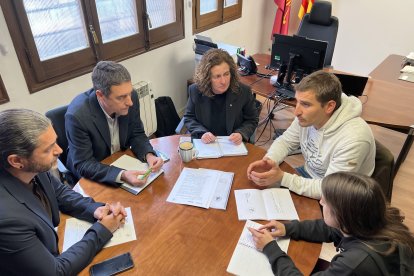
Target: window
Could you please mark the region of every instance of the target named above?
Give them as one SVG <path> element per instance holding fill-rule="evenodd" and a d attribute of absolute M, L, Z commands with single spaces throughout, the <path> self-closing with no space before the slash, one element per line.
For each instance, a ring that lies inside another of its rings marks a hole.
<path fill-rule="evenodd" d="M 183 5 L 183 0 L 92 0 L 88 1 L 76 0 L 5 0 L 3 10 L 11 36 L 30 91 L 34 92 L 83 74 L 90 71 L 99 60 L 122 60 L 184 38 Z"/>
<path fill-rule="evenodd" d="M 4 85 L 2 79 L 0 75 L 0 104 L 2 104 L 8 102 L 9 102 L 9 98 Z"/>
<path fill-rule="evenodd" d="M 193 0 L 193 33 L 198 33 L 206 30 L 220 25 L 230 21 L 241 17 L 242 11 L 242 0 Z"/>

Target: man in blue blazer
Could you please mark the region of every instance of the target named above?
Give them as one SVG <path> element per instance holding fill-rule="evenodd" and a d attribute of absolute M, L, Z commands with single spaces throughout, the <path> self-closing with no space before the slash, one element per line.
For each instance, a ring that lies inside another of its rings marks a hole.
<path fill-rule="evenodd" d="M 124 66 L 110 61 L 101 61 L 95 67 L 92 73 L 93 88 L 79 95 L 71 102 L 65 115 L 65 127 L 69 145 L 66 166 L 78 177 L 84 177 L 94 181 L 120 187 L 122 181 L 137 186 L 141 186 L 146 182 L 146 178 L 142 179 L 138 177 L 146 172 L 139 171 L 129 171 L 100 163 L 103 159 L 120 150 L 131 149 L 137 158 L 148 163 L 152 171 L 157 171 L 163 166 L 163 160 L 156 155 L 145 133 L 140 116 L 138 97 L 132 86 L 130 74 Z"/>
<path fill-rule="evenodd" d="M 229 140 L 235 144 L 239 144 L 243 141 L 247 142 L 254 133 L 258 123 L 258 111 L 255 104 L 255 100 L 249 87 L 240 83 L 236 65 L 232 58 L 226 51 L 219 49 L 211 49 L 204 54 L 196 70 L 194 77 L 195 83 L 190 86 L 188 90 L 188 101 L 184 118 L 184 122 L 192 137 L 201 139 L 204 143 L 209 143 L 215 141 L 217 136 L 229 136 Z"/>
<path fill-rule="evenodd" d="M 13 109 L 0 112 L 0 239 L 0 275 L 76 275 L 90 263 L 94 257 L 111 238 L 113 233 L 124 221 L 126 214 L 125 210 L 119 203 L 110 205 L 96 202 L 92 199 L 78 194 L 51 175 L 48 171 L 52 166 L 56 166 L 57 158 L 62 151 L 55 141 L 57 137 L 49 120 L 43 115 L 33 111 L 22 109 Z M 55 229 L 60 223 L 59 211 L 75 217 L 94 223 L 81 240 L 59 255 L 58 244 L 58 237 Z"/>

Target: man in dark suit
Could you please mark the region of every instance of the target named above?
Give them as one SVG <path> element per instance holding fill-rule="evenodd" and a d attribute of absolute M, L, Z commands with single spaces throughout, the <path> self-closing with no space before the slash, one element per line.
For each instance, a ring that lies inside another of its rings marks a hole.
<path fill-rule="evenodd" d="M 120 187 L 122 181 L 137 186 L 145 184 L 147 177 L 143 179 L 137 176 L 146 173 L 141 171 L 130 171 L 102 164 L 101 161 L 115 152 L 130 148 L 138 159 L 147 162 L 152 171 L 157 171 L 163 166 L 163 160 L 156 155 L 145 133 L 140 116 L 138 97 L 132 86 L 130 74 L 124 66 L 110 61 L 101 61 L 95 67 L 92 73 L 93 88 L 77 96 L 69 106 L 65 118 L 65 127 L 69 145 L 67 163 L 68 168 L 78 177 L 84 177 L 94 181 Z"/>
<path fill-rule="evenodd" d="M 43 115 L 30 110 L 20 109 L 12 109 L 0 112 L 0 221 L 0 275 L 76 275 L 91 262 L 94 257 L 111 238 L 113 233 L 124 221 L 126 213 L 120 203 L 112 204 L 97 203 L 91 198 L 82 196 L 66 186 L 48 172 L 52 166 L 56 166 L 57 158 L 62 151 L 56 142 L 57 137 L 49 120 Z M 60 219 L 59 215 L 60 211 L 77 218 L 94 223 L 81 240 L 63 253 L 59 255 L 58 244 L 58 237 L 54 228 L 59 225 Z"/>
<path fill-rule="evenodd" d="M 204 54 L 196 70 L 194 77 L 195 83 L 189 87 L 189 97 L 184 118 L 184 122 L 187 128 L 190 132 L 193 138 L 200 138 L 205 143 L 209 143 L 215 141 L 217 136 L 229 136 L 229 140 L 235 144 L 239 144 L 243 141 L 248 141 L 253 134 L 258 124 L 258 114 L 253 95 L 249 87 L 240 83 L 236 65 L 232 58 L 226 51 L 219 49 L 211 49 Z"/>

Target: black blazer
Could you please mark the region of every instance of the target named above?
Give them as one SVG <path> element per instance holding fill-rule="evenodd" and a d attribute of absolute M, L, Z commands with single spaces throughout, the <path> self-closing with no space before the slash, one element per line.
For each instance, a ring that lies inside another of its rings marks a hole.
<path fill-rule="evenodd" d="M 253 95 L 249 87 L 239 82 L 239 90 L 235 93 L 231 91 L 226 91 L 226 116 L 225 120 L 226 124 L 227 135 L 237 132 L 241 134 L 244 141 L 248 141 L 250 137 L 254 132 L 258 124 L 258 114 Z M 188 96 L 189 96 L 184 117 L 184 123 L 194 138 L 199 138 L 211 128 L 210 124 L 212 114 L 209 107 L 211 104 L 212 99 L 202 94 L 198 89 L 197 84 L 193 84 L 189 87 Z M 217 118 L 217 120 L 221 120 L 224 118 Z"/>
<path fill-rule="evenodd" d="M 111 145 L 110 134 L 108 124 L 104 113 L 98 102 L 94 89 L 91 89 L 79 95 L 71 102 L 65 115 L 65 127 L 69 145 L 68 149 L 67 166 L 77 177 L 84 177 L 100 183 L 104 183 L 119 187 L 120 184 L 114 181 L 122 169 L 112 166 L 102 164 L 99 162 L 111 155 Z M 121 150 L 131 149 L 138 159 L 144 160 L 147 153 L 151 152 L 155 154 L 146 134 L 140 116 L 138 95 L 134 91 L 131 96 L 133 104 L 129 109 L 128 114 L 118 118 L 120 138 L 120 146 Z"/>
<path fill-rule="evenodd" d="M 82 196 L 63 184 L 47 172 L 38 174 L 35 179 L 43 189 L 51 207 L 52 217 L 51 219 L 42 206 L 40 200 L 19 180 L 6 171 L 0 169 L 0 275 L 76 275 L 91 262 L 94 257 L 112 236 L 111 232 L 101 224 L 96 221 L 81 240 L 60 255 L 58 249 L 58 237 L 54 228 L 60 223 L 59 211 L 89 222 L 95 222 L 93 214 L 96 209 L 104 204 L 94 202 L 92 198 Z"/>

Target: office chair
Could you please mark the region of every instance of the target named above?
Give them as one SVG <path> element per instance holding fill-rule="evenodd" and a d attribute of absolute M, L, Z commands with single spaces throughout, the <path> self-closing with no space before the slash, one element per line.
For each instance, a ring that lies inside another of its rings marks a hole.
<path fill-rule="evenodd" d="M 376 149 L 375 164 L 375 168 L 372 176 L 380 185 L 388 201 L 391 202 L 392 191 L 393 187 L 394 171 L 394 157 L 390 150 L 376 140 L 375 139 Z"/>
<path fill-rule="evenodd" d="M 45 115 L 51 120 L 54 129 L 57 135 L 57 144 L 61 147 L 63 151 L 60 155 L 58 159 L 58 168 L 61 179 L 61 181 L 68 184 L 72 187 L 78 182 L 78 180 L 73 173 L 66 168 L 67 153 L 68 147 L 68 143 L 66 134 L 65 129 L 65 114 L 67 110 L 68 106 L 63 106 L 47 111 Z"/>
<path fill-rule="evenodd" d="M 330 2 L 326 1 L 316 1 L 313 5 L 310 13 L 304 15 L 298 29 L 297 35 L 306 37 L 312 39 L 326 41 L 328 42 L 328 45 L 324 65 L 325 67 L 329 67 L 331 63 L 335 46 L 338 29 L 339 22 L 337 17 L 331 15 L 332 6 Z"/>

